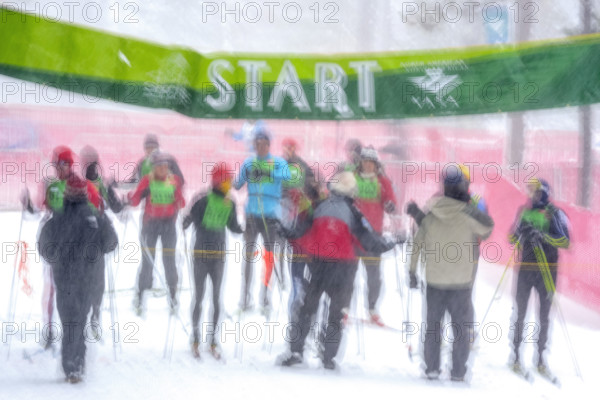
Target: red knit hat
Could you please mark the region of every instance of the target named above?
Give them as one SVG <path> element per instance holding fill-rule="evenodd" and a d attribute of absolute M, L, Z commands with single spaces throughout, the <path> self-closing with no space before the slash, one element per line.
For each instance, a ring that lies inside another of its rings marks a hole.
<path fill-rule="evenodd" d="M 58 163 L 62 162 L 70 164 L 73 164 L 74 160 L 73 153 L 71 149 L 69 147 L 65 146 L 57 146 L 53 151 L 53 162 Z"/>
<path fill-rule="evenodd" d="M 81 178 L 75 174 L 73 174 L 67 179 L 64 195 L 65 198 L 71 200 L 87 200 L 87 188 L 88 184 L 87 180 Z"/>
<path fill-rule="evenodd" d="M 217 187 L 223 183 L 232 179 L 232 174 L 229 169 L 226 163 L 222 162 L 223 163 L 218 163 L 212 173 L 212 186 Z"/>
<path fill-rule="evenodd" d="M 298 144 L 296 140 L 292 138 L 288 137 L 285 137 L 282 142 L 282 146 L 285 148 L 292 147 L 297 149 L 298 148 Z"/>

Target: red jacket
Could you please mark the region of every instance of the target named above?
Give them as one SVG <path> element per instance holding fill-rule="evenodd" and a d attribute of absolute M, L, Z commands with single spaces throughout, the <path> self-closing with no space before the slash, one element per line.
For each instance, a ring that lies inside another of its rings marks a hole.
<path fill-rule="evenodd" d="M 393 248 L 394 244 L 385 240 L 373 230 L 362 214 L 352 203 L 350 199 L 332 193 L 328 198 L 320 203 L 315 209 L 313 222 L 311 227 L 305 235 L 301 237 L 298 241 L 305 253 L 312 257 L 331 261 L 342 260 L 351 260 L 355 258 L 355 249 L 359 246 L 375 253 L 383 253 Z"/>
<path fill-rule="evenodd" d="M 143 177 L 134 192 L 128 195 L 129 199 L 131 205 L 136 206 L 140 203 L 142 199 L 146 198 L 144 213 L 144 219 L 153 218 L 168 218 L 176 215 L 179 209 L 185 207 L 185 200 L 183 197 L 181 189 L 182 185 L 179 176 L 170 173 L 164 181 L 155 180 L 152 173 Z M 154 183 L 171 190 L 169 198 L 163 199 L 159 198 L 160 193 L 153 189 Z"/>
<path fill-rule="evenodd" d="M 384 175 L 377 175 L 378 185 L 379 190 L 378 191 L 376 197 L 371 196 L 370 198 L 360 197 L 365 193 L 360 193 L 360 184 L 359 187 L 359 194 L 355 200 L 355 204 L 359 210 L 363 213 L 373 228 L 378 233 L 382 233 L 384 214 L 386 203 L 391 203 L 395 209 L 396 205 L 396 200 L 391 181 Z M 361 178 L 357 175 L 357 180 L 363 179 L 368 181 L 368 178 Z"/>

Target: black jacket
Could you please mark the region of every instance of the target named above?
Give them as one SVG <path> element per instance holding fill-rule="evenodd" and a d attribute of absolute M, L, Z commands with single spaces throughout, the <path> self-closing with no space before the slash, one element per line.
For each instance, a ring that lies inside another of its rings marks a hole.
<path fill-rule="evenodd" d="M 99 259 L 116 248 L 118 241 L 117 235 L 110 221 L 106 215 L 97 213 L 88 205 L 87 200 L 73 202 L 65 200 L 63 212 L 54 214 L 42 228 L 39 239 L 38 248 L 41 255 L 53 268 L 54 278 L 57 288 L 78 281 L 81 285 L 90 284 L 94 276 L 94 268 L 97 268 Z"/>

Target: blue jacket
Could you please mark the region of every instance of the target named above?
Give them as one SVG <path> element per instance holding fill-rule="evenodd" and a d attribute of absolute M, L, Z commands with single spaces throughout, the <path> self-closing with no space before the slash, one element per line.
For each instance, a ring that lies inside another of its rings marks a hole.
<path fill-rule="evenodd" d="M 282 158 L 273 156 L 269 153 L 266 158 L 260 159 L 256 156 L 250 157 L 243 162 L 240 173 L 235 182 L 234 187 L 239 190 L 244 184 L 248 183 L 248 200 L 245 210 L 247 215 L 260 216 L 279 219 L 280 215 L 280 204 L 282 188 L 282 180 L 291 180 L 291 174 L 289 170 L 287 162 Z"/>

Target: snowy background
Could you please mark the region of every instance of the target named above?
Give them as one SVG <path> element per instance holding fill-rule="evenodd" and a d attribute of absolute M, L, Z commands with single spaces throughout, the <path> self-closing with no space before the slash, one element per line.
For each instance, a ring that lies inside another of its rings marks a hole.
<path fill-rule="evenodd" d="M 130 398 L 146 399 L 203 397 L 261 399 L 267 396 L 283 396 L 287 398 L 368 398 L 444 396 L 450 398 L 561 398 L 570 397 L 587 398 L 600 389 L 600 384 L 595 378 L 600 351 L 597 341 L 600 318 L 598 314 L 561 296 L 559 301 L 567 321 L 567 327 L 584 380 L 577 377 L 563 332 L 554 313 L 548 362 L 560 379 L 563 387 L 557 388 L 534 373 L 534 382 L 530 383 L 514 375 L 508 368 L 509 352 L 509 323 L 512 311 L 512 277 L 510 269 L 484 325 L 486 329 L 471 355 L 470 383 L 450 383 L 449 378 L 449 344 L 443 346 L 443 377 L 438 383 L 423 379 L 420 365 L 421 341 L 418 335 L 404 337 L 400 332 L 357 322 L 366 316 L 363 272 L 359 269 L 351 312 L 353 319 L 345 331 L 339 355 L 340 369 L 334 372 L 323 370 L 308 338 L 305 354 L 306 365 L 286 369 L 275 365 L 276 357 L 287 349 L 281 328 L 287 323 L 287 289 L 282 293 L 284 308 L 278 313 L 281 304 L 277 288 L 272 294 L 274 309 L 272 322 L 279 322 L 270 345 L 265 320 L 258 312 L 247 315 L 241 323 L 239 345 L 230 333 L 222 344 L 224 362 L 215 361 L 205 350 L 199 362 L 192 357 L 184 326 L 189 333 L 191 295 L 187 262 L 180 255 L 181 281 L 180 322 L 173 319 L 175 336 L 171 358 L 164 355 L 169 317 L 166 296 L 158 294 L 149 296 L 146 318 L 135 317 L 132 306 L 133 288 L 140 256 L 137 240 L 136 223 L 139 213 L 133 212 L 126 227 L 115 217 L 115 228 L 121 237 L 117 261 L 112 265 L 116 288 L 115 297 L 119 320 L 111 321 L 107 292 L 103 306 L 101 342 L 88 342 L 87 377 L 80 386 L 65 385 L 59 356 L 55 357 L 49 352 L 37 353 L 40 348 L 33 333 L 24 334 L 24 327 L 34 331 L 41 318 L 42 267 L 33 253 L 28 256 L 29 278 L 33 288 L 33 295 L 18 294 L 15 318 L 19 332 L 10 336 L 10 356 L 6 342 L 2 347 L 0 369 L 0 397 L 14 399 L 82 397 L 91 399 Z M 380 302 L 382 316 L 388 327 L 401 328 L 409 297 L 401 252 L 390 251 L 383 256 L 384 288 Z M 227 261 L 223 292 L 223 321 L 227 330 L 234 331 L 241 278 L 241 267 L 231 255 Z M 477 321 L 481 321 L 504 269 L 482 263 L 475 286 L 474 299 Z M 2 215 L 4 227 L 0 236 L 3 242 L 10 241 L 19 227 L 20 213 L 12 212 Z M 421 292 L 411 291 L 410 321 L 421 325 Z M 0 277 L 2 298 L 7 300 L 12 277 L 11 268 L 2 268 Z M 22 239 L 34 243 L 38 220 L 25 219 Z M 523 363 L 533 369 L 533 344 L 524 344 Z M 114 346 L 111 328 L 118 321 L 121 337 Z M 535 322 L 533 295 L 526 321 Z M 241 238 L 232 236 L 228 243 L 232 249 Z M 254 299 L 258 300 L 258 283 L 255 274 Z M 204 301 L 203 321 L 211 306 Z M 413 362 L 407 357 L 410 343 L 414 353 Z M 401 294 L 398 290 L 397 266 L 400 270 Z M 4 266 L 11 266 L 15 258 L 7 257 Z M 161 289 L 160 280 L 155 276 L 155 287 Z M 8 307 L 4 299 L 1 312 Z"/>

